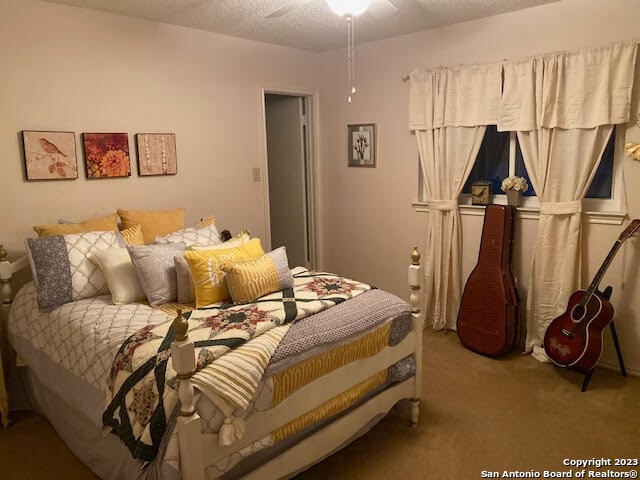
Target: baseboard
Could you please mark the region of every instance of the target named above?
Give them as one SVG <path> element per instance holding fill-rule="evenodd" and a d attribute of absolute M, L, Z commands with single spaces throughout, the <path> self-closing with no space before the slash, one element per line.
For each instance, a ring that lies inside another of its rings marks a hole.
<path fill-rule="evenodd" d="M 596 365 L 599 367 L 605 368 L 605 369 L 620 372 L 619 364 L 616 362 L 606 362 L 600 362 Z M 625 369 L 628 374 L 636 376 L 640 376 L 640 369 L 631 368 L 625 365 Z"/>

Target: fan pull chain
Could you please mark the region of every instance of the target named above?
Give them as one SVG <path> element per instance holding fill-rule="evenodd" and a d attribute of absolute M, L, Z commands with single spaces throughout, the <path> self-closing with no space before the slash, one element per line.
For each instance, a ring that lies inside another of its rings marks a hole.
<path fill-rule="evenodd" d="M 353 55 L 354 51 L 353 44 L 353 16 L 349 15 L 346 16 L 347 28 L 347 51 L 348 83 L 348 103 L 352 103 L 353 77 Z"/>
<path fill-rule="evenodd" d="M 351 93 L 352 95 L 356 93 L 356 88 L 355 86 L 356 82 L 355 59 L 355 17 L 352 17 L 351 28 L 351 50 L 352 48 L 351 57 L 351 68 L 352 72 L 351 76 L 352 80 L 351 85 Z"/>

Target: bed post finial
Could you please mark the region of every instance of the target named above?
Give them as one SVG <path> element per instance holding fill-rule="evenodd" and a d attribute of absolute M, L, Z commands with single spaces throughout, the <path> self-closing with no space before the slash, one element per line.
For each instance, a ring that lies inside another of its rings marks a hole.
<path fill-rule="evenodd" d="M 418 250 L 418 247 L 416 246 L 415 245 L 411 254 L 412 265 L 419 265 L 419 263 L 421 256 Z"/>
<path fill-rule="evenodd" d="M 6 250 L 4 249 L 3 244 L 0 244 L 0 262 L 5 261 L 7 260 L 8 256 L 8 254 Z"/>
<path fill-rule="evenodd" d="M 189 324 L 182 314 L 182 309 L 177 309 L 177 314 L 172 324 L 175 333 L 175 337 L 176 341 L 183 342 L 187 340 L 188 338 L 187 332 Z"/>
<path fill-rule="evenodd" d="M 411 423 L 412 427 L 417 427 L 419 418 L 420 408 L 420 400 L 422 377 L 422 346 L 423 324 L 423 316 L 420 309 L 422 302 L 422 296 L 420 291 L 420 287 L 422 272 L 422 267 L 420 264 L 420 253 L 415 245 L 411 254 L 411 264 L 408 269 L 408 278 L 411 291 L 409 301 L 411 308 L 412 328 L 412 332 L 415 337 L 415 348 L 414 353 L 416 365 L 416 371 L 414 383 L 414 395 L 411 399 Z"/>

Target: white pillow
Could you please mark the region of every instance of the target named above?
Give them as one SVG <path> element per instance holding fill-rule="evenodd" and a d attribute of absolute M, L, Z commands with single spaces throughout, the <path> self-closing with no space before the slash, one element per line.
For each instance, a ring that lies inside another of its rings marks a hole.
<path fill-rule="evenodd" d="M 216 243 L 208 245 L 192 245 L 187 249 L 190 250 L 197 251 L 222 249 L 233 248 L 244 245 L 249 242 L 251 238 L 249 234 L 243 232 L 237 236 L 230 239 L 224 242 L 220 243 Z"/>
<path fill-rule="evenodd" d="M 187 247 L 194 245 L 200 245 L 217 244 L 221 243 L 219 233 L 215 225 L 208 225 L 210 226 L 192 228 L 194 227 L 187 228 L 162 236 L 155 237 L 155 242 L 159 244 L 164 244 L 184 242 Z"/>
<path fill-rule="evenodd" d="M 129 253 L 126 248 L 117 248 L 96 252 L 91 258 L 100 268 L 104 276 L 114 304 L 126 304 L 146 299 L 145 293 L 141 286 Z"/>

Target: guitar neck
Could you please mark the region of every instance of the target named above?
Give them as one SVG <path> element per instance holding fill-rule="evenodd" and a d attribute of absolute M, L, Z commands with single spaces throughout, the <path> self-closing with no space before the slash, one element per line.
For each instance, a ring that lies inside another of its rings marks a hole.
<path fill-rule="evenodd" d="M 585 306 L 598 287 L 603 277 L 621 246 L 623 242 L 622 240 L 618 239 L 614 244 L 609 253 L 603 262 L 591 283 L 586 292 L 583 298 L 580 303 L 583 306 Z"/>

